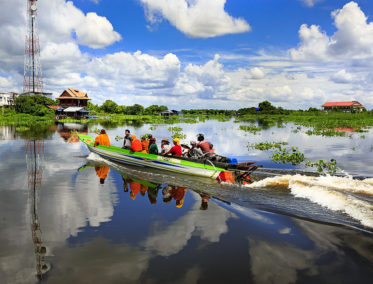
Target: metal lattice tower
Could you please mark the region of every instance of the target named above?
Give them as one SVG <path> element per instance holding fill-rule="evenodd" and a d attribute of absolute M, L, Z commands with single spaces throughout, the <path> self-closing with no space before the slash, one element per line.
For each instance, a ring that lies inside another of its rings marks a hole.
<path fill-rule="evenodd" d="M 25 53 L 24 72 L 23 93 L 43 93 L 43 81 L 41 72 L 40 55 L 40 47 L 38 34 L 37 29 L 37 23 L 36 19 L 37 15 L 37 8 L 36 4 L 37 0 L 27 0 L 27 33 L 25 41 Z"/>

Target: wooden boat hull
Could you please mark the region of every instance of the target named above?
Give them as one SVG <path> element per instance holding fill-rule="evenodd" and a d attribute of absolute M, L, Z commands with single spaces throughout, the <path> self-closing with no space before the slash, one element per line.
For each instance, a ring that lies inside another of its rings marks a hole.
<path fill-rule="evenodd" d="M 207 177 L 215 179 L 219 177 L 220 173 L 225 171 L 224 169 L 213 166 L 215 165 L 196 163 L 194 162 L 177 159 L 170 156 L 163 156 L 131 151 L 114 146 L 93 146 L 93 139 L 87 135 L 79 135 L 80 140 L 85 143 L 90 151 L 106 159 L 119 163 L 164 170 L 180 173 L 197 176 Z"/>

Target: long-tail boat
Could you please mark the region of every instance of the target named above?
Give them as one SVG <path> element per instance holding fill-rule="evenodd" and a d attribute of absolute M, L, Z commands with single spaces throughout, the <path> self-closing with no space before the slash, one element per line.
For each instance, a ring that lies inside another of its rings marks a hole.
<path fill-rule="evenodd" d="M 202 159 L 195 159 L 183 157 L 167 156 L 151 154 L 139 152 L 135 152 L 115 146 L 104 146 L 100 145 L 94 146 L 94 139 L 88 135 L 78 134 L 80 140 L 85 143 L 90 151 L 106 159 L 119 163 L 164 170 L 191 175 L 213 178 L 231 182 L 236 181 L 245 181 L 254 170 L 262 166 L 256 165 L 252 162 L 232 164 L 230 163 L 214 161 L 206 157 Z"/>

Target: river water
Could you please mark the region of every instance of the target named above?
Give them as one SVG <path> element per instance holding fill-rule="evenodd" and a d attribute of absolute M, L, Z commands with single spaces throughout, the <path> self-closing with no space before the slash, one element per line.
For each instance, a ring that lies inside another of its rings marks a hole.
<path fill-rule="evenodd" d="M 316 282 L 329 283 L 368 283 L 373 275 L 373 198 L 372 131 L 365 133 L 354 133 L 345 137 L 308 136 L 303 129 L 295 131 L 296 126 L 289 124 L 284 127 L 271 127 L 255 134 L 239 130 L 239 125 L 231 121 L 222 122 L 210 120 L 196 124 L 176 124 L 187 136 L 185 141 L 194 140 L 197 133 L 204 133 L 213 144 L 216 152 L 245 161 L 252 160 L 269 168 L 282 169 L 274 174 L 267 174 L 265 169 L 252 177 L 253 183 L 243 186 L 220 183 L 216 181 L 120 165 L 105 160 L 89 152 L 85 145 L 70 138 L 71 128 L 95 136 L 92 129 L 105 127 L 113 145 L 122 145 L 113 138 L 128 128 L 139 136 L 152 131 L 158 142 L 164 137 L 170 137 L 169 125 L 101 125 L 85 126 L 73 124 L 60 125 L 43 132 L 45 137 L 37 140 L 23 139 L 28 135 L 17 133 L 12 127 L 0 127 L 0 211 L 1 215 L 0 254 L 0 283 L 32 283 L 41 280 L 50 283 L 298 283 Z M 271 161 L 269 153 L 247 149 L 247 143 L 285 141 L 301 150 L 311 160 L 335 158 L 347 177 L 315 176 L 294 173 L 292 165 L 280 165 Z"/>

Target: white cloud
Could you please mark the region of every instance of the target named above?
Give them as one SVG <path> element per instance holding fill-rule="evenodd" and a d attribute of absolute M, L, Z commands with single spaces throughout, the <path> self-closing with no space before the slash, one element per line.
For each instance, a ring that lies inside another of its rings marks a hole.
<path fill-rule="evenodd" d="M 255 67 L 251 69 L 250 68 L 250 73 L 252 78 L 255 79 L 263 79 L 265 75 L 265 74 L 261 68 Z"/>
<path fill-rule="evenodd" d="M 301 0 L 305 5 L 309 7 L 313 7 L 316 3 L 322 2 L 324 0 Z"/>
<path fill-rule="evenodd" d="M 300 27 L 299 34 L 301 42 L 298 48 L 289 50 L 290 55 L 293 60 L 318 61 L 330 61 L 352 59 L 364 59 L 373 57 L 373 22 L 367 23 L 367 18 L 356 2 L 349 2 L 341 9 L 333 11 L 332 15 L 337 30 L 330 38 L 326 33 L 321 31 L 319 26 L 313 25 L 309 27 L 305 24 Z"/>
<path fill-rule="evenodd" d="M 46 1 L 38 3 L 39 11 L 39 27 L 40 37 L 43 42 L 46 41 L 63 42 L 67 40 L 72 40 L 71 35 L 74 31 L 75 33 L 79 44 L 86 45 L 92 48 L 103 48 L 121 40 L 121 36 L 114 30 L 112 25 L 106 17 L 99 16 L 95 13 L 88 13 L 86 16 L 81 10 L 74 6 L 73 2 L 62 0 L 55 0 L 53 1 Z"/>
<path fill-rule="evenodd" d="M 299 47 L 290 51 L 290 56 L 268 53 L 261 51 L 253 55 L 230 53 L 224 53 L 213 57 L 209 54 L 202 56 L 203 60 L 191 63 L 172 53 L 164 53 L 160 55 L 152 55 L 140 51 L 108 53 L 100 56 L 82 52 L 78 42 L 83 41 L 87 44 L 100 46 L 108 43 L 111 39 L 102 41 L 101 32 L 106 29 L 110 30 L 109 34 L 115 35 L 111 25 L 106 19 L 93 14 L 86 15 L 70 2 L 57 1 L 39 1 L 39 30 L 41 41 L 41 60 L 46 91 L 60 94 L 66 87 L 72 87 L 87 91 L 94 103 L 101 103 L 107 99 L 113 100 L 120 104 L 129 105 L 140 102 L 146 106 L 153 104 L 163 104 L 175 109 L 188 108 L 223 108 L 228 109 L 255 106 L 263 100 L 269 100 L 277 106 L 288 108 L 298 108 L 319 107 L 325 100 L 332 100 L 336 96 L 350 100 L 354 98 L 370 108 L 373 104 L 371 97 L 371 86 L 373 79 L 372 67 L 368 60 L 360 60 L 370 52 L 359 52 L 351 56 L 352 60 L 346 59 L 340 51 L 342 46 L 348 46 L 348 50 L 358 50 L 356 46 L 340 44 L 349 36 L 345 34 L 353 24 L 347 24 L 349 18 L 353 23 L 362 18 L 357 5 L 352 3 L 333 13 L 338 31 L 331 37 L 327 36 L 320 27 L 303 25 L 300 30 L 301 43 Z M 7 2 L 1 5 L 0 39 L 3 43 L 0 47 L 0 87 L 2 91 L 22 91 L 25 27 L 13 19 L 24 19 L 25 2 L 21 0 L 16 0 L 20 7 L 15 8 Z M 91 28 L 97 25 L 104 27 L 93 36 L 96 29 Z M 81 29 L 77 29 L 81 23 L 85 23 Z M 361 25 L 369 30 L 364 23 L 365 17 Z M 348 12 L 356 16 L 347 17 Z M 362 50 L 369 51 L 369 46 Z"/>
<path fill-rule="evenodd" d="M 102 48 L 110 45 L 117 41 L 122 40 L 120 34 L 114 31 L 111 23 L 104 17 L 99 16 L 95 13 L 88 13 L 84 19 L 83 24 L 76 27 L 76 33 L 78 38 L 78 42 L 81 44 L 86 45 L 92 48 Z"/>
<path fill-rule="evenodd" d="M 194 94 L 202 98 L 209 99 L 214 98 L 220 95 L 222 91 L 226 89 L 229 84 L 229 78 L 224 71 L 223 66 L 219 61 L 220 55 L 215 55 L 213 60 L 208 61 L 206 64 L 202 65 L 189 64 L 184 68 L 184 72 L 180 74 L 179 80 L 176 82 L 175 89 L 175 93 L 179 95 L 186 94 Z"/>
<path fill-rule="evenodd" d="M 322 60 L 322 61 L 327 59 L 327 52 L 330 41 L 326 33 L 320 31 L 320 27 L 312 24 L 309 28 L 305 23 L 299 28 L 299 35 L 301 43 L 298 49 L 290 49 L 290 55 L 293 60 Z"/>
<path fill-rule="evenodd" d="M 343 69 L 332 75 L 330 79 L 334 82 L 336 83 L 340 83 L 344 84 L 349 83 L 353 81 L 353 75 L 345 71 L 347 70 Z"/>
<path fill-rule="evenodd" d="M 234 18 L 227 13 L 224 9 L 226 0 L 175 0 L 171 1 L 165 0 L 140 0 L 144 5 L 145 10 L 148 21 L 153 24 L 159 22 L 162 18 L 166 19 L 180 31 L 191 37 L 204 38 L 214 37 L 228 34 L 241 33 L 250 31 L 251 29 L 250 25 L 243 19 L 239 18 Z"/>
<path fill-rule="evenodd" d="M 4 91 L 6 92 L 10 90 L 14 85 L 16 83 L 14 79 L 13 78 L 9 76 L 10 77 L 4 77 L 0 76 L 0 91 Z"/>

